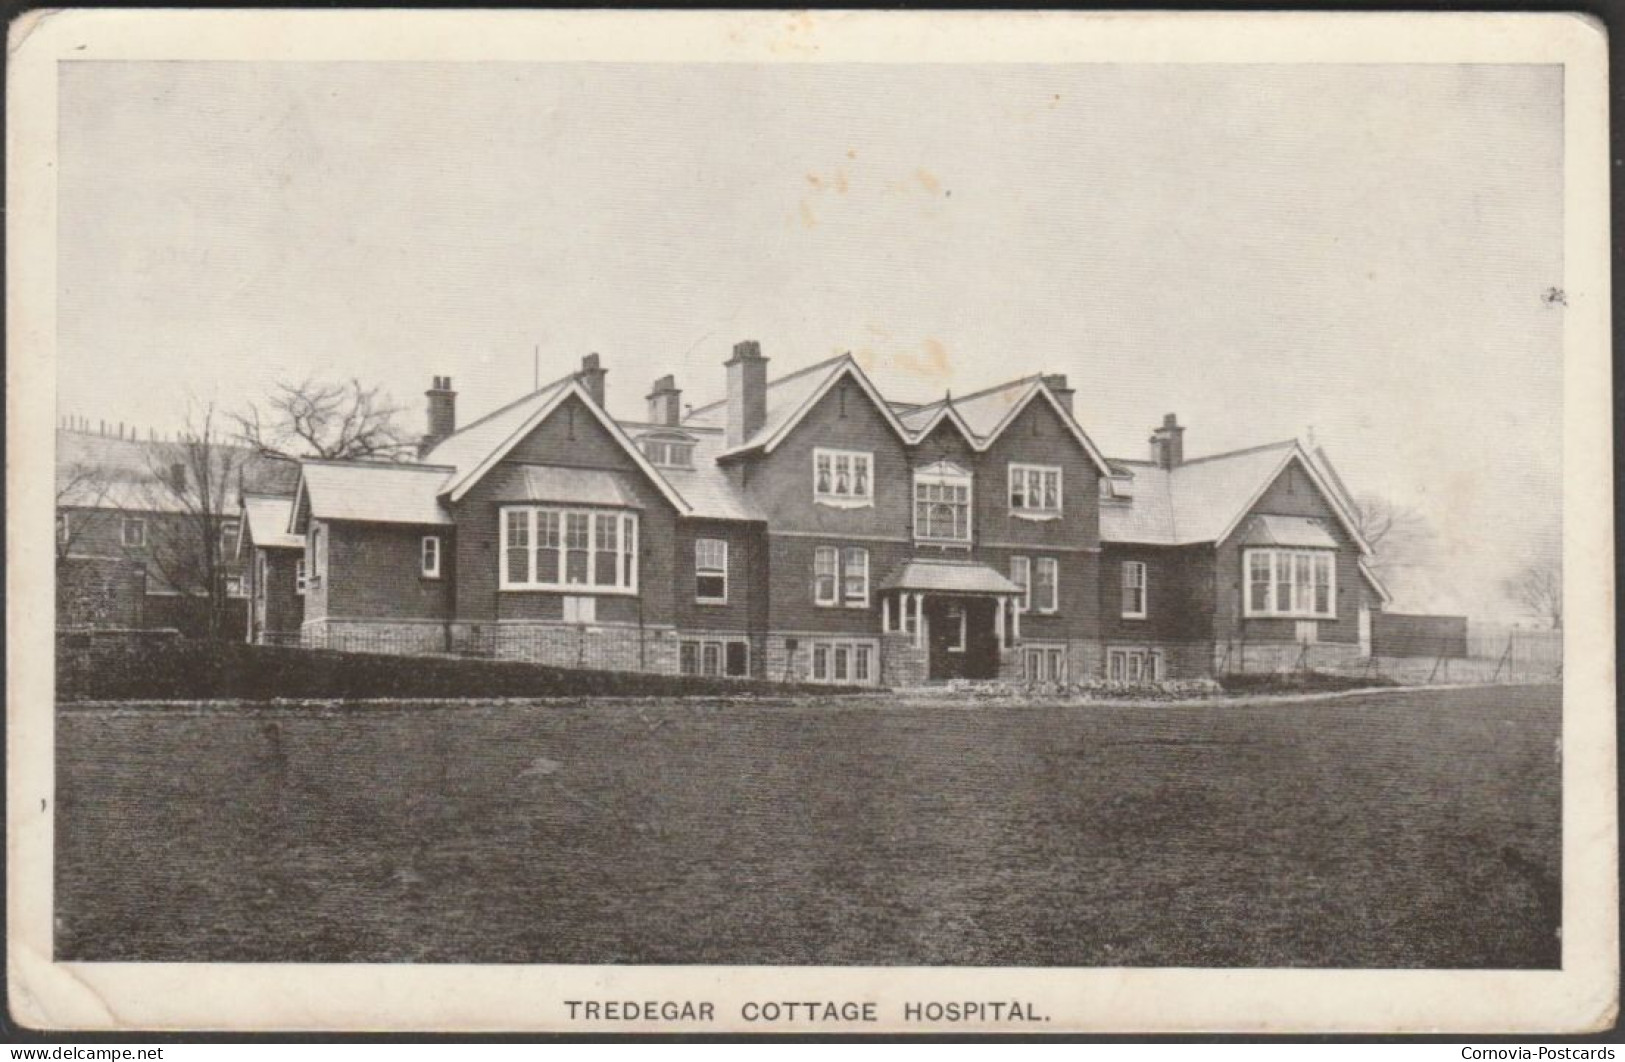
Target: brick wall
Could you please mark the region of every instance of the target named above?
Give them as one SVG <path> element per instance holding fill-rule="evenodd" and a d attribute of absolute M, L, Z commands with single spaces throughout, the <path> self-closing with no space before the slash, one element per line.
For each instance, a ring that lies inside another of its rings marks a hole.
<path fill-rule="evenodd" d="M 325 587 L 327 614 L 331 618 L 449 619 L 450 575 L 444 561 L 454 554 L 453 529 L 446 527 L 344 522 L 330 521 L 329 561 Z M 442 540 L 442 574 L 438 579 L 422 575 L 421 559 L 422 539 L 427 535 L 439 535 Z"/>
<path fill-rule="evenodd" d="M 74 557 L 58 561 L 56 568 L 57 627 L 139 628 L 143 625 L 144 577 L 138 564 L 122 558 Z"/>

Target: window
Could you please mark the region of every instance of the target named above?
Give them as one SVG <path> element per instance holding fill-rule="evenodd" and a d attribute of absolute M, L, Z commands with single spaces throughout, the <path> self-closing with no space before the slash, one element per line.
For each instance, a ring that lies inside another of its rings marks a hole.
<path fill-rule="evenodd" d="M 1030 611 L 1032 606 L 1031 577 L 1031 563 L 1030 558 L 1019 556 L 1011 558 L 1011 581 L 1022 589 L 1022 597 L 1018 603 L 1018 607 L 1023 611 Z"/>
<path fill-rule="evenodd" d="M 695 541 L 696 601 L 712 603 L 726 603 L 728 595 L 727 565 L 728 557 L 728 544 L 725 540 L 701 538 Z"/>
<path fill-rule="evenodd" d="M 832 606 L 838 604 L 838 581 L 839 551 L 834 547 L 816 547 L 814 559 L 814 599 L 816 604 L 823 606 Z"/>
<path fill-rule="evenodd" d="M 311 534 L 313 570 L 307 580 L 307 586 L 318 587 L 322 586 L 327 566 L 327 538 L 323 525 L 317 524 L 312 526 Z"/>
<path fill-rule="evenodd" d="M 848 607 L 867 607 L 869 600 L 869 555 L 867 549 L 849 547 L 842 551 L 842 595 L 844 604 Z"/>
<path fill-rule="evenodd" d="M 950 605 L 946 611 L 946 620 L 948 627 L 948 640 L 945 648 L 947 652 L 960 653 L 965 652 L 967 641 L 967 613 L 962 605 Z"/>
<path fill-rule="evenodd" d="M 236 550 L 236 544 L 239 531 L 239 521 L 235 519 L 226 519 L 221 522 L 220 529 L 220 547 L 223 554 L 234 554 Z"/>
<path fill-rule="evenodd" d="M 915 471 L 914 479 L 914 531 L 916 540 L 968 544 L 971 538 L 970 506 L 972 478 L 970 473 L 949 462 L 942 461 Z"/>
<path fill-rule="evenodd" d="M 596 598 L 590 596 L 568 595 L 562 599 L 562 617 L 565 623 L 590 624 L 596 622 Z"/>
<path fill-rule="evenodd" d="M 1061 471 L 1060 467 L 1017 464 L 1011 463 L 1009 467 L 1009 494 L 1010 510 L 1014 515 L 1041 518 L 1060 517 L 1062 510 Z"/>
<path fill-rule="evenodd" d="M 1124 618 L 1145 618 L 1147 614 L 1147 568 L 1143 562 L 1130 561 L 1122 563 L 1121 576 L 1121 613 Z"/>
<path fill-rule="evenodd" d="M 866 452 L 815 448 L 813 455 L 814 465 L 814 500 L 820 504 L 848 508 L 872 506 L 872 453 Z"/>
<path fill-rule="evenodd" d="M 441 540 L 439 536 L 424 536 L 421 541 L 421 575 L 426 578 L 439 578 L 441 573 L 440 563 L 441 553 Z"/>
<path fill-rule="evenodd" d="M 1056 646 L 1028 646 L 1023 650 L 1024 680 L 1030 683 L 1052 682 L 1057 683 L 1066 681 L 1066 654 L 1063 648 Z"/>
<path fill-rule="evenodd" d="M 825 607 L 845 606 L 851 608 L 866 608 L 869 603 L 869 554 L 866 548 L 821 546 L 814 550 L 814 604 Z"/>
<path fill-rule="evenodd" d="M 542 589 L 586 589 L 609 593 L 637 593 L 637 516 L 629 513 L 533 507 L 507 507 L 502 510 L 500 585 L 503 590 Z"/>
<path fill-rule="evenodd" d="M 1292 617 L 1316 619 L 1335 619 L 1335 572 L 1334 553 L 1322 550 L 1252 549 L 1246 551 L 1245 569 L 1247 582 L 1245 617 Z"/>
<path fill-rule="evenodd" d="M 246 596 L 243 586 L 242 580 L 240 576 L 226 576 L 224 581 L 226 596 L 230 598 L 241 598 Z"/>
<path fill-rule="evenodd" d="M 66 545 L 70 540 L 69 517 L 67 513 L 60 513 L 56 515 L 56 530 L 57 540 L 59 544 Z"/>
<path fill-rule="evenodd" d="M 296 594 L 303 596 L 307 590 L 307 569 L 305 557 L 298 557 L 295 562 L 295 582 Z"/>
<path fill-rule="evenodd" d="M 142 518 L 126 517 L 122 520 L 121 533 L 121 543 L 127 547 L 140 547 L 145 545 L 145 522 Z"/>
<path fill-rule="evenodd" d="M 263 599 L 266 595 L 268 584 L 268 561 L 265 552 L 259 552 L 253 570 L 253 592 L 256 599 Z"/>
<path fill-rule="evenodd" d="M 1142 648 L 1112 648 L 1108 654 L 1108 679 L 1113 682 L 1132 683 L 1163 681 L 1165 675 L 1162 651 Z"/>
<path fill-rule="evenodd" d="M 1055 613 L 1058 609 L 1058 561 L 1054 558 L 1037 558 L 1034 563 L 1034 580 L 1030 596 L 1033 609 L 1040 613 Z"/>
<path fill-rule="evenodd" d="M 873 642 L 862 641 L 818 639 L 811 642 L 811 680 L 820 683 L 838 683 L 871 684 L 875 683 L 875 646 Z"/>
<path fill-rule="evenodd" d="M 679 642 L 679 669 L 681 674 L 735 677 L 747 677 L 749 673 L 749 643 L 742 639 L 685 639 Z"/>
<path fill-rule="evenodd" d="M 652 437 L 646 437 L 640 441 L 641 449 L 652 464 L 664 467 L 692 468 L 694 443 L 685 439 Z"/>

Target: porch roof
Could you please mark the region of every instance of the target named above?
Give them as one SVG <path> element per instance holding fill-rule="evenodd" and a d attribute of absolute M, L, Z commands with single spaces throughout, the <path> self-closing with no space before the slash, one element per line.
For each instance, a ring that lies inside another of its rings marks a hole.
<path fill-rule="evenodd" d="M 944 593 L 997 595 L 1014 595 L 1023 593 L 1022 589 L 1001 573 L 985 565 L 967 561 L 916 559 L 901 564 L 879 586 L 880 591 L 918 591 Z"/>
<path fill-rule="evenodd" d="M 1303 517 L 1258 514 L 1252 517 L 1241 539 L 1243 545 L 1335 549 L 1338 545 L 1336 539 L 1329 533 L 1321 520 Z"/>
<path fill-rule="evenodd" d="M 642 508 L 634 488 L 623 474 L 611 471 L 525 464 L 501 470 L 497 473 L 504 478 L 494 486 L 491 497 L 500 502 L 540 502 L 569 503 L 620 508 Z"/>

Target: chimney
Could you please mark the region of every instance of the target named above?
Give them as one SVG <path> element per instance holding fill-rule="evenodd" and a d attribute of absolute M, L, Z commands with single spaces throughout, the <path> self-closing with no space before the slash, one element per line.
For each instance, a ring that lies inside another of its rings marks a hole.
<path fill-rule="evenodd" d="M 1169 413 L 1164 416 L 1162 425 L 1154 430 L 1150 440 L 1152 461 L 1163 469 L 1173 469 L 1183 463 L 1183 433 L 1185 428 L 1179 425 L 1175 414 Z"/>
<path fill-rule="evenodd" d="M 596 404 L 602 409 L 605 405 L 605 379 L 608 371 L 601 367 L 600 354 L 591 352 L 582 359 L 581 368 L 576 376 Z"/>
<path fill-rule="evenodd" d="M 757 433 L 765 422 L 767 367 L 768 359 L 762 356 L 759 341 L 747 340 L 735 344 L 732 357 L 727 363 L 727 407 L 726 446 L 731 449 L 743 444 Z"/>
<path fill-rule="evenodd" d="M 1046 386 L 1069 415 L 1074 413 L 1073 402 L 1074 390 L 1068 386 L 1067 376 L 1063 374 L 1048 374 L 1043 377 Z"/>
<path fill-rule="evenodd" d="M 452 379 L 448 376 L 434 376 L 431 388 L 425 392 L 427 399 L 427 431 L 420 441 L 418 451 L 420 458 L 441 441 L 456 431 L 455 401 L 456 393 L 452 388 Z"/>
<path fill-rule="evenodd" d="M 669 374 L 656 380 L 647 398 L 648 404 L 648 418 L 651 423 L 664 426 L 676 426 L 680 424 L 682 415 L 681 390 L 676 387 L 673 375 Z"/>

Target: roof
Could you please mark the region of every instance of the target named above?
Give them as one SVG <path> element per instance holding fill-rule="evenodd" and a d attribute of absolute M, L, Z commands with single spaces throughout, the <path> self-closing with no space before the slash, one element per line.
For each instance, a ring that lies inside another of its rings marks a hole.
<path fill-rule="evenodd" d="M 887 423 L 905 443 L 913 441 L 912 436 L 851 355 L 844 354 L 768 384 L 763 426 L 750 438 L 718 456 L 726 456 L 758 449 L 771 452 L 838 381 L 845 378 L 853 379 L 866 394 Z"/>
<path fill-rule="evenodd" d="M 159 477 L 174 463 L 193 464 L 183 442 L 111 436 L 60 428 L 56 433 L 55 471 L 59 506 L 93 508 L 109 508 L 155 512 L 178 512 L 186 509 Z M 292 460 L 259 455 L 243 447 L 220 443 L 213 450 L 228 479 L 220 485 L 229 501 L 234 501 L 239 481 L 246 490 L 264 494 L 292 493 L 298 479 L 298 464 Z"/>
<path fill-rule="evenodd" d="M 378 462 L 334 462 L 307 460 L 302 463 L 302 490 L 308 495 L 311 515 L 315 519 L 423 525 L 445 525 L 453 522 L 439 501 L 440 490 L 452 469 L 444 466 Z"/>
<path fill-rule="evenodd" d="M 1292 457 L 1304 458 L 1294 439 L 1281 442 L 1187 461 L 1170 471 L 1149 462 L 1114 459 L 1111 464 L 1134 474 L 1133 501 L 1101 504 L 1101 535 L 1105 541 L 1179 546 L 1224 540 Z"/>
<path fill-rule="evenodd" d="M 690 503 L 690 516 L 726 520 L 765 521 L 765 515 L 758 511 L 736 487 L 727 469 L 717 463 L 716 457 L 725 449 L 725 440 L 720 432 L 708 430 L 689 430 L 694 442 L 693 468 L 658 467 L 658 472 Z M 650 429 L 650 434 L 672 430 L 667 428 Z"/>
<path fill-rule="evenodd" d="M 903 563 L 878 585 L 879 590 L 900 590 L 974 594 L 1013 595 L 1023 593 L 1022 589 L 1005 576 L 987 565 L 964 561 L 929 559 L 914 559 Z"/>
<path fill-rule="evenodd" d="M 692 507 L 660 473 L 622 427 L 591 397 L 574 376 L 531 394 L 525 399 L 448 438 L 427 455 L 437 461 L 455 460 L 439 492 L 455 502 L 501 462 L 513 448 L 567 399 L 575 396 L 680 513 L 692 512 Z"/>
<path fill-rule="evenodd" d="M 526 464 L 503 466 L 493 477 L 492 492 L 494 500 L 505 502 L 554 502 L 620 508 L 641 508 L 637 493 L 625 474 L 612 471 Z"/>
<path fill-rule="evenodd" d="M 1241 541 L 1244 545 L 1336 549 L 1337 541 L 1327 530 L 1324 521 L 1313 518 L 1264 514 L 1256 514 L 1247 519 L 1241 530 Z"/>
<path fill-rule="evenodd" d="M 242 499 L 245 518 L 244 528 L 256 546 L 264 548 L 302 549 L 305 544 L 303 538 L 286 530 L 290 525 L 294 497 L 287 495 L 250 494 L 245 492 Z"/>

